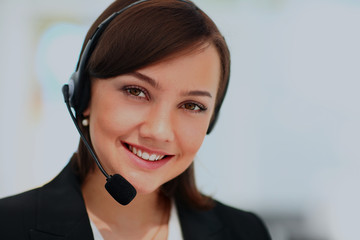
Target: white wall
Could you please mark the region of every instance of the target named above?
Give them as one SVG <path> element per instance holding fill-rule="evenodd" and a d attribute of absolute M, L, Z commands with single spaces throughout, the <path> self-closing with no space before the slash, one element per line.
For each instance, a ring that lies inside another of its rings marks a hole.
<path fill-rule="evenodd" d="M 207 137 L 196 161 L 199 186 L 206 192 L 226 203 L 260 213 L 266 220 L 271 228 L 274 239 L 287 239 L 294 235 L 316 239 L 355 240 L 359 213 L 360 191 L 358 187 L 360 163 L 359 143 L 360 127 L 359 91 L 360 87 L 360 35 L 359 31 L 360 15 L 360 2 L 347 0 L 281 0 L 233 1 L 197 0 L 198 4 L 216 21 L 228 41 L 232 55 L 232 71 L 230 87 L 217 125 L 213 133 Z M 0 197 L 26 190 L 47 182 L 61 170 L 77 146 L 78 138 L 62 100 L 60 89 L 74 69 L 85 32 L 95 18 L 112 1 L 50 1 L 2 0 L 0 7 Z"/>

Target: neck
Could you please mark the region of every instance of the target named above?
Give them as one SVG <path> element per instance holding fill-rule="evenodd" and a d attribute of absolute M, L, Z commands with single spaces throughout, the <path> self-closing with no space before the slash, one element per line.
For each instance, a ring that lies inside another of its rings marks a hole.
<path fill-rule="evenodd" d="M 123 234 L 127 233 L 127 238 L 123 239 L 131 239 L 135 233 L 139 235 L 142 229 L 141 237 L 137 235 L 138 239 L 150 239 L 150 235 L 156 233 L 161 226 L 165 225 L 167 226 L 169 211 L 169 200 L 158 191 L 144 195 L 138 194 L 131 203 L 125 206 L 121 205 L 112 198 L 106 190 L 104 186 L 106 180 L 99 170 L 95 170 L 94 172 L 88 174 L 82 186 L 82 191 L 85 202 L 86 208 L 90 218 L 95 224 L 103 236 L 111 233 L 118 237 L 120 233 Z"/>

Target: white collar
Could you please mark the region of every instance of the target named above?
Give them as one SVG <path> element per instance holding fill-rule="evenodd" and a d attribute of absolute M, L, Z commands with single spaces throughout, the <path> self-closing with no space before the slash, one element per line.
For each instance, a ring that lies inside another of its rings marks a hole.
<path fill-rule="evenodd" d="M 90 223 L 93 234 L 94 240 L 104 240 L 101 234 L 96 226 L 93 221 L 89 218 Z"/>
<path fill-rule="evenodd" d="M 171 201 L 171 207 L 169 220 L 168 227 L 168 240 L 183 240 L 182 232 L 181 230 L 180 223 L 177 210 L 175 205 L 174 201 Z"/>

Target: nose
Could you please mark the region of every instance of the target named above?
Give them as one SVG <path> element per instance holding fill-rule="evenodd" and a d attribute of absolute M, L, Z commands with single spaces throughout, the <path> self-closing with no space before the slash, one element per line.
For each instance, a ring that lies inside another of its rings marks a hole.
<path fill-rule="evenodd" d="M 169 142 L 173 141 L 175 136 L 174 129 L 174 117 L 170 110 L 169 110 L 164 106 L 158 106 L 151 109 L 145 118 L 143 123 L 140 128 L 140 137 L 150 139 L 163 142 Z"/>

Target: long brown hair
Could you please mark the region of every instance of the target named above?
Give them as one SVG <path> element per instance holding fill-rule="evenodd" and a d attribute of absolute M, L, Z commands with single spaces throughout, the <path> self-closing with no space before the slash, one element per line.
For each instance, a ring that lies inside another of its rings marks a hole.
<path fill-rule="evenodd" d="M 104 79 L 132 72 L 136 70 L 181 54 L 196 50 L 205 45 L 212 44 L 217 49 L 221 64 L 221 75 L 216 98 L 215 109 L 212 119 L 214 121 L 223 101 L 228 84 L 230 68 L 230 55 L 225 40 L 212 20 L 202 11 L 190 1 L 186 2 L 175 0 L 150 0 L 134 6 L 117 16 L 107 27 L 100 38 L 89 60 L 86 69 L 89 82 L 93 78 L 99 78 Z M 200 193 L 195 184 L 194 167 L 193 163 L 183 173 L 163 185 L 161 189 L 164 194 L 184 202 L 193 207 L 200 209 L 206 209 L 212 206 L 211 198 L 205 196 Z M 80 140 L 78 150 L 73 158 L 80 180 L 83 181 L 89 171 L 94 170 L 95 165 L 83 142 Z M 117 0 L 108 7 L 91 26 L 84 41 L 86 43 L 96 29 L 98 25 L 113 13 L 131 4 L 135 0 Z M 87 139 L 91 142 L 88 129 L 80 125 Z M 78 114 L 78 122 L 81 123 L 83 116 Z"/>

